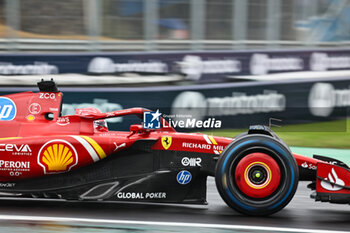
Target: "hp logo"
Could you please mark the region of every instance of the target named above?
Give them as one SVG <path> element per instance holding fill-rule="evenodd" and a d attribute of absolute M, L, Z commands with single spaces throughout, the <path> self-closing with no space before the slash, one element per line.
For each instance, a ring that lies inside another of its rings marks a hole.
<path fill-rule="evenodd" d="M 9 121 L 13 120 L 16 116 L 17 111 L 15 103 L 10 99 L 5 97 L 0 97 L 0 120 L 5 121 Z"/>
<path fill-rule="evenodd" d="M 178 183 L 183 185 L 187 184 L 191 181 L 192 177 L 191 173 L 189 171 L 183 170 L 184 171 L 180 171 L 177 175 L 177 181 Z"/>

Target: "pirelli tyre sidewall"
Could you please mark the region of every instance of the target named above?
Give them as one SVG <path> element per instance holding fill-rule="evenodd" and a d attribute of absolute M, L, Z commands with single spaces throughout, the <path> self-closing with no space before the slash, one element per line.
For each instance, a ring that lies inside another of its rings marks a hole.
<path fill-rule="evenodd" d="M 240 137 L 227 146 L 221 155 L 217 164 L 215 177 L 217 189 L 225 202 L 233 209 L 241 213 L 249 215 L 270 215 L 280 210 L 286 206 L 294 196 L 298 183 L 298 168 L 295 159 L 288 148 L 280 141 L 270 136 L 254 134 Z M 236 169 L 238 164 L 249 156 L 252 160 L 252 154 L 262 154 L 266 157 L 271 160 L 273 166 L 278 165 L 277 169 L 280 173 L 280 177 L 273 177 L 278 185 L 273 192 L 264 197 L 254 198 L 241 190 L 236 177 L 237 173 Z"/>

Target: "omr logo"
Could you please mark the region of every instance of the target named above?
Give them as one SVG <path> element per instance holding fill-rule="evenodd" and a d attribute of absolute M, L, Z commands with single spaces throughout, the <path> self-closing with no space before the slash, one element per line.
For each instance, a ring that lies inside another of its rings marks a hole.
<path fill-rule="evenodd" d="M 15 103 L 10 99 L 5 97 L 0 97 L 0 121 L 9 121 L 13 120 L 16 116 L 17 111 Z"/>

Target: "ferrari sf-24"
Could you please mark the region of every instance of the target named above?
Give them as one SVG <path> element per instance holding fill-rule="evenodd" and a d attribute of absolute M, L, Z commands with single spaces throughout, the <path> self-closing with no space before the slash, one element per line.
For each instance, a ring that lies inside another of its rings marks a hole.
<path fill-rule="evenodd" d="M 62 95 L 53 81 L 38 82 L 39 92 L 25 92 L 0 96 L 0 198 L 32 199 L 37 200 L 45 199 L 90 202 L 140 202 L 190 204 L 207 204 L 206 198 L 207 176 L 214 176 L 218 192 L 228 206 L 241 213 L 249 215 L 269 215 L 281 210 L 290 202 L 296 191 L 299 180 L 311 181 L 308 187 L 315 191 L 311 196 L 317 201 L 348 204 L 350 200 L 350 173 L 348 167 L 340 161 L 323 156 L 307 157 L 292 153 L 286 144 L 268 127 L 260 125 L 251 126 L 247 132 L 233 138 L 217 137 L 199 133 L 185 133 L 177 132 L 158 113 L 142 108 L 133 108 L 103 113 L 94 108 L 76 109 L 76 115 L 61 116 Z M 139 124 L 130 125 L 130 131 L 109 131 L 105 120 L 109 118 L 123 117 L 136 114 Z M 160 127 L 153 129 L 146 128 L 144 120 L 145 116 L 157 119 L 162 119 Z"/>

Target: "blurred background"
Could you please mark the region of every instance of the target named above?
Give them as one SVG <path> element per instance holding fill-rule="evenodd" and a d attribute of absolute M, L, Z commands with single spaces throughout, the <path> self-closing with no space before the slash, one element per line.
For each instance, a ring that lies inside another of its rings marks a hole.
<path fill-rule="evenodd" d="M 343 46 L 349 44 L 350 36 L 350 11 L 349 0 L 314 0 L 310 1 L 298 0 L 160 0 L 62 0 L 0 0 L 0 48 L 4 50 L 17 51 L 127 51 L 152 50 L 199 50 L 244 49 L 272 47 L 276 48 L 285 47 L 292 47 Z"/>
<path fill-rule="evenodd" d="M 269 126 L 296 153 L 311 157 L 315 154 L 331 157 L 350 164 L 350 25 L 350 0 L 0 0 L 0 96 L 26 91 L 38 91 L 36 84 L 42 79 L 55 81 L 64 95 L 60 120 L 63 132 L 70 127 L 70 120 L 64 116 L 76 114 L 76 109 L 95 108 L 90 112 L 109 112 L 136 107 L 159 110 L 178 132 L 196 132 L 233 138 L 253 125 L 259 124 Z M 115 218 L 138 220 L 197 221 L 193 216 L 198 215 L 201 222 L 216 223 L 218 218 L 229 224 L 234 223 L 218 199 L 214 199 L 214 182 L 208 182 L 209 200 L 214 203 L 208 211 L 203 212 L 196 207 L 183 207 L 169 210 L 160 207 L 140 206 L 133 211 L 126 206 L 111 205 L 109 210 L 104 206 L 72 206 L 65 202 L 41 205 L 37 203 L 29 204 L 3 201 L 0 213 L 13 215 L 15 220 L 27 215 L 68 216 L 92 218 L 94 226 L 99 226 L 97 220 Z M 349 229 L 349 209 L 343 211 L 339 206 L 314 213 L 316 207 L 305 200 L 306 195 L 299 193 L 294 206 L 276 218 L 263 219 L 265 225 L 323 229 Z M 21 220 L 16 226 L 0 220 L 7 232 L 87 232 L 86 221 L 83 228 L 74 228 L 50 221 L 43 223 Z M 49 116 L 50 112 L 41 111 L 37 98 L 28 98 L 28 106 L 19 106 L 29 113 L 19 124 L 30 124 L 45 120 L 36 114 Z M 108 130 L 129 131 L 133 124 L 143 124 L 137 116 L 107 119 Z M 98 121 L 94 123 L 95 131 L 105 135 L 105 122 Z M 240 216 L 237 220 L 242 224 L 262 221 L 255 218 L 246 220 Z M 1 120 L 5 120 L 4 102 L 0 102 Z M 148 229 L 140 225 L 128 230 L 142 232 Z M 99 227 L 98 231 L 105 228 L 112 232 L 113 223 Z M 0 182 L 1 188 L 16 184 Z M 115 230 L 119 232 L 124 230 L 120 225 Z M 214 232 L 204 228 L 203 232 Z M 47 99 L 46 103 L 57 100 Z"/>

